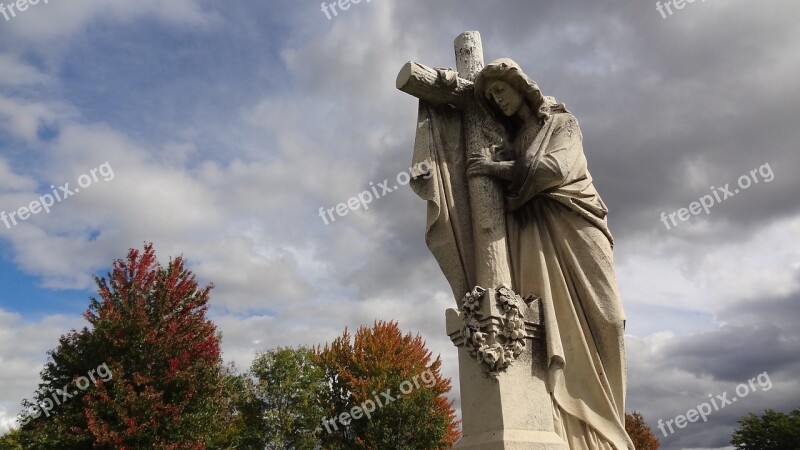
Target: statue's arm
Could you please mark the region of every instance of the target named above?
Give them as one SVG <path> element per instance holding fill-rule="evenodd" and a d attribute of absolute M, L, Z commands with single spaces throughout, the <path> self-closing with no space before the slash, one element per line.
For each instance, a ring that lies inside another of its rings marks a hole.
<path fill-rule="evenodd" d="M 467 173 L 470 176 L 484 175 L 494 177 L 506 181 L 512 181 L 514 174 L 514 168 L 515 162 L 512 160 L 507 160 L 508 154 L 504 146 L 491 146 L 474 155 L 469 158 Z"/>
<path fill-rule="evenodd" d="M 514 174 L 514 169 L 515 161 L 503 161 L 501 162 L 494 162 L 492 165 L 492 173 L 490 175 L 505 181 L 512 181 Z"/>

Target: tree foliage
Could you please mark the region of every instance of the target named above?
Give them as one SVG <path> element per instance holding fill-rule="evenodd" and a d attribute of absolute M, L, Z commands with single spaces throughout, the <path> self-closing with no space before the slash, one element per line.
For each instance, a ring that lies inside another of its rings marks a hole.
<path fill-rule="evenodd" d="M 654 434 L 651 429 L 646 423 L 641 413 L 634 411 L 635 412 L 625 414 L 625 428 L 633 443 L 636 450 L 658 450 L 660 445 L 659 441 Z"/>
<path fill-rule="evenodd" d="M 214 436 L 208 446 L 208 450 L 264 450 L 266 441 L 261 403 L 256 397 L 253 380 L 246 374 L 238 374 L 234 367 L 228 366 L 224 378 L 224 405 L 217 418 L 219 424 L 225 424 L 221 428 L 220 433 Z"/>
<path fill-rule="evenodd" d="M 312 361 L 312 351 L 305 347 L 294 348 L 280 348 L 268 351 L 257 356 L 250 369 L 250 375 L 255 381 L 253 387 L 261 412 L 262 422 L 260 423 L 267 449 L 282 449 L 313 450 L 320 443 L 321 423 L 323 416 L 320 398 L 324 385 L 323 371 Z"/>
<path fill-rule="evenodd" d="M 215 325 L 205 317 L 212 285 L 200 287 L 180 256 L 174 259 L 164 268 L 158 263 L 152 244 L 147 244 L 142 253 L 131 248 L 125 260 L 117 260 L 107 278 L 96 277 L 99 298 L 93 298 L 84 316 L 91 326 L 61 336 L 58 348 L 49 352 L 49 360 L 41 373 L 41 381 L 32 401 L 25 401 L 24 406 L 40 404 L 48 398 L 61 397 L 63 386 L 73 392 L 77 380 L 101 364 L 105 364 L 113 376 L 106 380 L 97 379 L 88 387 L 54 408 L 49 417 L 41 416 L 25 422 L 21 429 L 26 448 L 47 449 L 205 449 L 220 434 L 220 416 L 226 405 L 223 398 L 224 382 L 219 339 Z"/>
<path fill-rule="evenodd" d="M 0 438 L 0 450 L 25 450 L 25 447 L 23 447 L 22 434 L 20 430 L 16 429 L 10 429 L 4 434 Z"/>
<path fill-rule="evenodd" d="M 22 401 L 27 410 L 51 403 L 57 403 L 27 418 L 24 410 L 21 428 L 0 437 L 0 448 L 50 450 L 131 450 L 144 448 L 160 450 L 363 449 L 448 449 L 460 438 L 452 404 L 445 396 L 451 389 L 450 380 L 440 376 L 441 359 L 433 359 L 420 336 L 403 335 L 395 322 L 376 322 L 373 327 L 361 327 L 352 338 L 348 331 L 324 348 L 280 348 L 258 355 L 246 375 L 222 366 L 219 334 L 214 324 L 206 318 L 212 285 L 200 287 L 181 256 L 170 260 L 166 268 L 158 263 L 152 244 L 146 244 L 143 251 L 131 249 L 125 259 L 116 260 L 106 277 L 95 277 L 98 293 L 84 314 L 89 326 L 63 334 L 41 373 L 41 381 L 31 400 Z"/>
<path fill-rule="evenodd" d="M 329 345 L 316 349 L 315 360 L 323 370 L 327 388 L 322 398 L 328 423 L 322 435 L 324 448 L 335 449 L 430 449 L 451 448 L 460 436 L 452 404 L 444 395 L 450 391 L 450 381 L 440 375 L 441 360 L 437 357 L 434 361 L 421 336 L 403 335 L 395 322 L 376 322 L 373 327 L 360 327 L 352 340 L 347 330 Z M 375 409 L 369 415 L 354 413 L 354 408 L 370 409 L 370 401 Z M 349 421 L 346 414 L 352 414 Z"/>
<path fill-rule="evenodd" d="M 743 450 L 797 450 L 800 446 L 800 409 L 796 409 L 788 413 L 783 413 L 770 409 L 765 411 L 760 417 L 752 413 L 739 419 L 739 427 L 734 431 L 731 443 L 736 449 Z"/>

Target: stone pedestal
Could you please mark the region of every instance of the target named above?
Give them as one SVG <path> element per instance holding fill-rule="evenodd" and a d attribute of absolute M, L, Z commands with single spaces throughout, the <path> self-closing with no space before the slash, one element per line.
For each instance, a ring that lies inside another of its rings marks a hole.
<path fill-rule="evenodd" d="M 458 449 L 493 450 L 568 450 L 567 444 L 554 432 L 553 406 L 546 388 L 544 335 L 540 299 L 524 301 L 515 295 L 517 302 L 508 302 L 508 290 L 502 293 L 492 289 L 484 290 L 477 287 L 471 303 L 468 294 L 460 310 L 448 309 L 446 313 L 447 334 L 458 348 L 463 435 L 454 448 Z M 524 348 L 515 352 L 513 348 L 522 341 L 526 342 Z M 512 323 L 524 321 L 524 331 Z M 498 351 L 506 354 L 497 362 Z M 509 329 L 520 331 L 515 333 Z"/>

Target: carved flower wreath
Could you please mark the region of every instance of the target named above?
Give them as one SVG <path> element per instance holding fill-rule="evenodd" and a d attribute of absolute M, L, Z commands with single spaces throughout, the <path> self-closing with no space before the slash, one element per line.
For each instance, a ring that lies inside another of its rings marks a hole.
<path fill-rule="evenodd" d="M 480 302 L 487 290 L 477 285 L 473 290 L 465 295 L 460 309 L 465 325 L 462 331 L 465 341 L 465 345 L 471 355 L 481 362 L 489 375 L 495 378 L 515 361 L 525 348 L 526 333 L 524 320 L 520 308 L 523 299 L 506 286 L 502 286 L 497 289 L 497 307 L 505 313 L 500 319 L 501 330 L 498 334 L 495 330 L 483 331 L 480 324 Z"/>

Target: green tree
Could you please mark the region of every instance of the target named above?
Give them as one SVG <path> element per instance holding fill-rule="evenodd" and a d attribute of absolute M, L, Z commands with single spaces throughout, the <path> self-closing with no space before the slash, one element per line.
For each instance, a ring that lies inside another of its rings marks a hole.
<path fill-rule="evenodd" d="M 224 380 L 218 333 L 214 324 L 206 318 L 210 292 L 213 286 L 200 287 L 181 257 L 173 258 L 165 268 L 158 263 L 151 243 L 140 252 L 131 248 L 126 260 L 117 260 L 107 278 L 96 278 L 99 299 L 94 297 L 84 315 L 90 326 L 61 337 L 58 348 L 49 352 L 49 360 L 41 373 L 41 381 L 32 401 L 22 402 L 28 408 L 44 405 L 57 398 L 63 400 L 46 415 L 26 417 L 21 430 L 25 448 L 70 450 L 89 449 L 204 449 L 217 438 L 227 424 L 219 418 L 225 417 Z M 102 366 L 107 377 L 93 377 L 90 385 L 83 389 L 79 382 L 91 371 L 99 373 Z"/>
<path fill-rule="evenodd" d="M 646 423 L 641 413 L 634 411 L 635 412 L 625 414 L 625 428 L 633 443 L 636 450 L 658 450 L 660 445 L 659 441 L 654 434 L 651 429 Z"/>
<path fill-rule="evenodd" d="M 395 322 L 376 322 L 373 327 L 361 327 L 352 339 L 348 331 L 323 349 L 317 349 L 315 359 L 324 370 L 327 388 L 323 396 L 326 413 L 322 446 L 327 449 L 371 449 L 380 450 L 388 448 L 405 450 L 450 448 L 459 438 L 458 426 L 452 404 L 444 395 L 450 391 L 450 381 L 440 375 L 441 360 L 437 357 L 434 361 L 421 336 L 403 335 Z"/>
<path fill-rule="evenodd" d="M 734 431 L 731 443 L 736 449 L 743 450 L 797 450 L 800 445 L 800 409 L 796 409 L 788 413 L 783 413 L 770 409 L 760 416 L 751 413 L 739 419 L 739 427 Z"/>
<path fill-rule="evenodd" d="M 266 443 L 266 435 L 263 420 L 263 410 L 261 402 L 257 399 L 253 381 L 247 374 L 240 374 L 232 367 L 228 367 L 224 379 L 224 391 L 225 407 L 218 418 L 220 422 L 226 424 L 220 433 L 208 445 L 208 450 L 264 450 Z"/>
<path fill-rule="evenodd" d="M 250 367 L 250 374 L 254 379 L 255 396 L 260 402 L 263 419 L 260 424 L 263 430 L 267 449 L 286 449 L 311 450 L 319 446 L 323 413 L 320 398 L 324 385 L 323 371 L 312 361 L 312 351 L 305 347 L 294 348 L 278 348 L 258 355 Z"/>
<path fill-rule="evenodd" d="M 21 431 L 17 429 L 11 429 L 1 436 L 0 437 L 0 450 L 25 450 L 25 447 L 23 447 L 21 437 Z"/>

